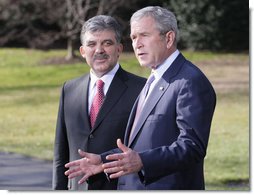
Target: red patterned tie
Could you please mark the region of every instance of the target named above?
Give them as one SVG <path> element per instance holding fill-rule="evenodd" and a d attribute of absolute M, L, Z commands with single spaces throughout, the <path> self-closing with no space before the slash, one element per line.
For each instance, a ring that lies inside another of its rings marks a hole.
<path fill-rule="evenodd" d="M 96 82 L 97 92 L 94 97 L 91 107 L 90 112 L 90 117 L 91 127 L 93 128 L 95 121 L 100 109 L 103 102 L 104 96 L 103 90 L 104 82 L 101 80 L 99 80 Z"/>

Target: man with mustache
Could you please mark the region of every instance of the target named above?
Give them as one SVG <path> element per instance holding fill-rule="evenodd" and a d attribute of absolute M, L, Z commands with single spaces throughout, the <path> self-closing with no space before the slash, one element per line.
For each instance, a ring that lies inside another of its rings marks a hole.
<path fill-rule="evenodd" d="M 63 86 L 60 100 L 56 131 L 54 152 L 53 173 L 53 189 L 58 190 L 114 190 L 117 186 L 117 179 L 108 180 L 106 174 L 102 173 L 92 177 L 82 185 L 78 185 L 79 178 L 69 180 L 63 173 L 67 170 L 64 166 L 67 162 L 75 160 L 80 158 L 78 149 L 98 154 L 117 147 L 116 142 L 117 138 L 123 138 L 129 115 L 133 104 L 145 83 L 145 79 L 127 72 L 121 68 L 118 60 L 123 48 L 121 41 L 121 26 L 113 17 L 101 15 L 92 18 L 85 22 L 82 28 L 80 53 L 90 67 L 90 73 L 66 82 Z"/>

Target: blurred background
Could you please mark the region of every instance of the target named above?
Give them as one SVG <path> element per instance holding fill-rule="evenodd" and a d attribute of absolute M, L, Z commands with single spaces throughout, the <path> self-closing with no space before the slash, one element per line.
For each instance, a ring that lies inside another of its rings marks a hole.
<path fill-rule="evenodd" d="M 212 126 L 207 154 L 205 161 L 206 190 L 250 190 L 250 173 L 249 148 L 250 144 L 249 119 L 249 76 L 249 5 L 247 0 L 240 1 L 236 0 L 148 0 L 50 0 L 0 0 L 0 133 L 0 152 L 6 153 L 11 152 L 52 162 L 56 119 L 61 86 L 65 81 L 81 75 L 88 72 L 89 68 L 79 54 L 80 41 L 79 36 L 82 24 L 88 19 L 96 15 L 103 14 L 115 16 L 124 28 L 124 52 L 119 60 L 123 67 L 134 73 L 147 77 L 149 73 L 147 69 L 141 68 L 132 52 L 131 43 L 129 36 L 129 20 L 133 12 L 145 6 L 154 5 L 162 6 L 174 12 L 179 22 L 180 38 L 178 47 L 186 57 L 198 66 L 207 76 L 212 83 L 217 93 L 217 105 Z"/>

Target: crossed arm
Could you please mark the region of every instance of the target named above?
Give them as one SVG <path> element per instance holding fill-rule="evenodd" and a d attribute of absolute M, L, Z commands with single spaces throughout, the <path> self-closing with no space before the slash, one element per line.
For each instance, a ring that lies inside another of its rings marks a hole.
<path fill-rule="evenodd" d="M 112 161 L 104 164 L 103 163 L 100 155 L 84 152 L 80 150 L 78 151 L 81 157 L 81 159 L 70 162 L 65 165 L 66 168 L 70 168 L 65 172 L 66 177 L 67 175 L 69 179 L 79 176 L 84 175 L 79 182 L 80 185 L 87 180 L 90 176 L 95 175 L 101 172 L 104 172 L 111 175 L 108 177 L 112 178 L 110 179 L 117 178 L 124 175 L 140 171 L 143 166 L 141 159 L 138 153 L 132 150 L 123 144 L 119 138 L 116 143 L 118 147 L 123 153 L 111 154 L 106 157 L 107 160 Z"/>

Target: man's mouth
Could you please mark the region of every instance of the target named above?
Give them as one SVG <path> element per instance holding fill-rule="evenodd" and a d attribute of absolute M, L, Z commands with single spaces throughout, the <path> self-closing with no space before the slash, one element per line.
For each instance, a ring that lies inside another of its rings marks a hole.
<path fill-rule="evenodd" d="M 138 56 L 142 56 L 146 54 L 147 53 L 138 53 Z"/>

